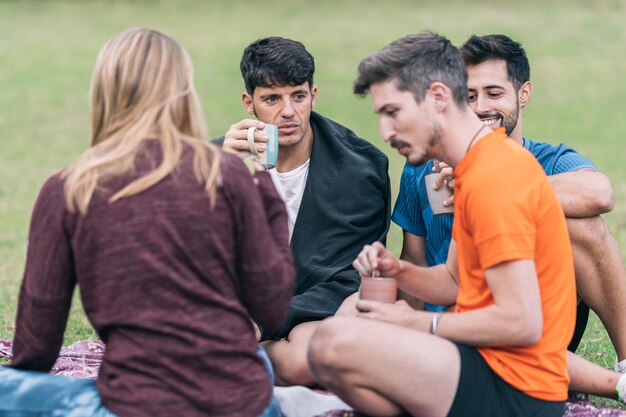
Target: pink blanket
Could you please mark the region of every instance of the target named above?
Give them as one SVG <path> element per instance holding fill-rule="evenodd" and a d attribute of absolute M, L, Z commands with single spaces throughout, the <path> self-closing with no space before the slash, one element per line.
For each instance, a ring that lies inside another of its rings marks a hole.
<path fill-rule="evenodd" d="M 62 347 L 58 359 L 50 372 L 53 374 L 86 379 L 96 379 L 105 348 L 104 343 L 98 340 L 89 340 L 85 341 L 80 341 L 66 347 Z M 5 357 L 10 358 L 12 354 L 12 341 L 0 339 L 0 357 Z"/>
<path fill-rule="evenodd" d="M 569 398 L 565 405 L 564 417 L 626 417 L 626 410 L 624 410 L 613 408 L 598 408 L 592 405 L 587 395 L 579 393 L 570 393 Z M 314 417 L 355 417 L 364 416 L 353 411 L 341 410 L 334 410 Z"/>
<path fill-rule="evenodd" d="M 51 371 L 52 374 L 88 379 L 96 379 L 105 348 L 104 344 L 96 339 L 77 342 L 61 349 L 58 359 Z M 571 393 L 569 399 L 566 404 L 564 416 L 573 417 L 626 417 L 626 410 L 611 408 L 598 408 L 592 405 L 587 396 L 583 394 Z M 316 416 L 320 417 L 357 417 L 360 415 L 351 411 L 343 410 L 335 410 Z M 11 341 L 0 339 L 0 358 L 5 357 L 10 358 L 12 354 L 12 345 Z"/>

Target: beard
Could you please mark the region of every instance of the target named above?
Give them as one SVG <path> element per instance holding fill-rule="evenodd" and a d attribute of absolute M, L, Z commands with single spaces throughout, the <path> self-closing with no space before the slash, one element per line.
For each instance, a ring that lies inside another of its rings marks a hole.
<path fill-rule="evenodd" d="M 429 135 L 425 145 L 420 151 L 418 155 L 412 154 L 407 155 L 407 161 L 412 165 L 417 166 L 423 164 L 434 157 L 433 151 L 440 145 L 443 134 L 443 130 L 439 124 L 435 123 L 429 133 Z"/>
<path fill-rule="evenodd" d="M 507 114 L 499 113 L 490 113 L 480 114 L 479 117 L 481 120 L 485 119 L 496 118 L 500 119 L 500 125 L 505 128 L 506 136 L 510 136 L 513 131 L 516 127 L 518 122 L 519 117 L 519 113 L 520 107 L 518 102 L 515 109 L 511 113 Z"/>
<path fill-rule="evenodd" d="M 508 116 L 505 116 L 502 122 L 503 126 L 505 127 L 505 131 L 507 135 L 509 137 L 517 125 L 519 116 L 519 108 L 520 110 L 519 101 L 518 103 L 517 101 L 515 110 L 511 112 Z"/>

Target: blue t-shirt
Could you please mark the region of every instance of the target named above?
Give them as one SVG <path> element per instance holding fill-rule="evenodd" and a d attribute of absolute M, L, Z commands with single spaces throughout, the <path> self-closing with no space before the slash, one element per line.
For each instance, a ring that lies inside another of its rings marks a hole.
<path fill-rule="evenodd" d="M 418 166 L 412 166 L 407 161 L 402 173 L 399 192 L 392 215 L 392 221 L 404 230 L 417 236 L 425 238 L 426 261 L 428 266 L 432 266 L 446 262 L 452 233 L 453 214 L 433 215 L 428 201 L 424 176 L 432 172 L 433 164 L 432 160 Z M 523 138 L 523 146 L 532 153 L 541 165 L 547 175 L 552 175 L 579 170 L 585 168 L 598 169 L 591 161 L 578 153 L 573 149 L 561 144 L 556 146 L 546 143 L 536 142 Z M 425 303 L 427 310 L 435 311 L 444 308 Z"/>

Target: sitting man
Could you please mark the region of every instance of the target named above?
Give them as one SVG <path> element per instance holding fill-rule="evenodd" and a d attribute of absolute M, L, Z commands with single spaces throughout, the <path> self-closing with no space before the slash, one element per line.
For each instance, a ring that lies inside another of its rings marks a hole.
<path fill-rule="evenodd" d="M 273 181 L 287 208 L 291 245 L 297 265 L 297 278 L 295 291 L 286 320 L 277 332 L 269 332 L 261 328 L 259 336 L 274 366 L 277 385 L 310 385 L 314 383 L 306 361 L 306 349 L 311 335 L 319 321 L 334 314 L 345 298 L 357 290 L 360 282 L 359 275 L 352 266 L 352 262 L 364 244 L 376 240 L 384 242 L 390 221 L 390 188 L 387 157 L 378 149 L 343 126 L 312 111 L 317 95 L 317 86 L 313 83 L 314 59 L 300 42 L 277 37 L 256 40 L 245 49 L 240 66 L 246 90 L 242 95 L 243 104 L 247 112 L 258 119 L 245 119 L 231 126 L 223 139 L 223 149 L 232 152 L 248 152 L 247 133 L 249 127 L 263 128 L 265 123 L 278 125 L 279 152 L 276 168 L 269 170 Z M 263 152 L 268 138 L 260 129 L 254 135 L 258 151 Z"/>
<path fill-rule="evenodd" d="M 427 268 L 396 259 L 379 241 L 365 247 L 353 264 L 363 278 L 375 275 L 394 278 L 404 291 L 437 305 L 455 304 L 455 313 L 416 311 L 402 301 L 392 304 L 363 300 L 357 302 L 358 317 L 333 317 L 320 324 L 310 342 L 309 359 L 315 378 L 361 412 L 379 416 L 394 416 L 406 412 L 415 416 L 561 417 L 568 392 L 570 356 L 566 350 L 574 329 L 576 306 L 574 267 L 565 218 L 557 197 L 536 159 L 506 136 L 504 127 L 494 131 L 477 117 L 467 102 L 467 74 L 460 53 L 446 38 L 427 32 L 398 39 L 361 62 L 354 93 L 370 93 L 375 113 L 379 115 L 381 136 L 416 166 L 433 157 L 450 162 L 455 174 L 455 220 L 447 263 Z M 606 383 L 622 397 L 626 376 L 608 372 Z"/>
<path fill-rule="evenodd" d="M 522 126 L 524 108 L 530 102 L 532 90 L 529 62 L 520 44 L 503 35 L 473 36 L 460 48 L 468 73 L 469 99 L 471 107 L 485 124 L 491 127 L 504 127 L 508 136 L 532 153 L 544 169 L 564 211 L 573 250 L 578 296 L 583 298 L 578 307 L 575 333 L 568 349 L 574 353 L 583 335 L 588 317 L 588 305 L 596 312 L 606 327 L 620 361 L 615 369 L 624 372 L 626 362 L 626 327 L 620 320 L 626 316 L 626 277 L 619 249 L 600 215 L 611 210 L 613 206 L 612 188 L 608 178 L 590 161 L 567 146 L 535 142 L 523 137 Z M 400 190 L 392 218 L 404 231 L 404 241 L 401 258 L 423 266 L 445 263 L 452 230 L 453 214 L 433 215 L 426 196 L 425 175 L 438 168 L 432 161 L 416 167 L 407 164 L 403 171 Z M 436 310 L 437 306 L 426 303 L 426 310 Z"/>

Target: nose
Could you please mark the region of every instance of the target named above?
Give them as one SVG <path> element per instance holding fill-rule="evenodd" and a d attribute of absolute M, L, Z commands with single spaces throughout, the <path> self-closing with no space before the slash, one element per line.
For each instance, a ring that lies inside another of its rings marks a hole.
<path fill-rule="evenodd" d="M 383 116 L 380 120 L 379 124 L 380 134 L 383 140 L 388 143 L 389 142 L 394 138 L 396 134 L 395 129 L 393 125 L 390 121 L 386 120 Z"/>
<path fill-rule="evenodd" d="M 488 113 L 493 111 L 493 108 L 491 104 L 491 100 L 490 100 L 484 95 L 479 95 L 476 99 L 471 105 L 476 114 L 483 114 Z"/>
<path fill-rule="evenodd" d="M 284 119 L 290 119 L 294 117 L 295 113 L 295 111 L 292 103 L 290 99 L 288 99 L 283 101 L 284 104 L 281 110 L 281 117 Z"/>

